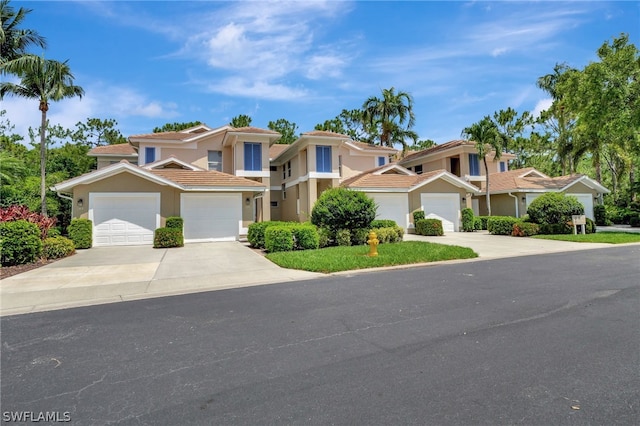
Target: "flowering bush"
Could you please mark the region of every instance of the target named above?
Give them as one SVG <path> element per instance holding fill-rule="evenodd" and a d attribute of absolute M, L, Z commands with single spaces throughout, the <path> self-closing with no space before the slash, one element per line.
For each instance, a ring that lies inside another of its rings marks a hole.
<path fill-rule="evenodd" d="M 0 222 L 8 222 L 22 220 L 35 224 L 40 231 L 42 240 L 47 238 L 49 230 L 55 226 L 56 222 L 56 218 L 44 216 L 40 213 L 30 211 L 25 205 L 13 205 L 5 208 L 0 208 Z"/>

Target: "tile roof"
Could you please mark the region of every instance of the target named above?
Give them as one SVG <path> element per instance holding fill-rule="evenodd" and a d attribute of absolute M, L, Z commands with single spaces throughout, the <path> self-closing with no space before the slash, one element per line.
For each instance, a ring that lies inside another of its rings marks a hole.
<path fill-rule="evenodd" d="M 269 157 L 270 159 L 274 159 L 291 146 L 288 144 L 276 144 L 278 143 L 271 145 L 269 148 Z"/>
<path fill-rule="evenodd" d="M 531 172 L 538 172 L 532 167 L 527 168 L 512 170 L 504 172 L 490 174 L 489 179 L 490 191 L 495 192 L 537 190 L 543 189 L 557 190 L 563 188 L 581 178 L 583 175 L 576 174 L 557 177 L 549 177 L 539 176 L 535 174 L 531 174 L 527 176 L 522 176 Z M 483 181 L 482 186 L 483 191 L 487 186 Z"/>
<path fill-rule="evenodd" d="M 111 155 L 121 155 L 125 156 L 128 155 L 133 156 L 137 156 L 137 152 L 131 144 L 127 143 L 110 145 L 103 146 L 99 146 L 92 149 L 88 152 L 88 156 Z"/>
<path fill-rule="evenodd" d="M 232 132 L 247 133 L 266 134 L 275 135 L 280 135 L 280 133 L 279 132 L 268 129 L 264 129 L 248 126 L 250 127 L 233 128 L 228 131 Z"/>
<path fill-rule="evenodd" d="M 195 171 L 175 169 L 161 169 L 159 170 L 150 170 L 149 172 L 184 186 L 196 186 L 201 187 L 205 186 L 216 187 L 266 187 L 263 183 L 241 177 L 228 174 L 216 171 Z"/>
<path fill-rule="evenodd" d="M 375 174 L 375 171 L 388 166 L 383 166 L 360 174 L 345 180 L 341 185 L 350 188 L 393 188 L 408 189 L 445 171 L 441 170 L 432 171 L 417 175 L 408 175 L 397 173 L 391 173 Z"/>
<path fill-rule="evenodd" d="M 200 133 L 196 133 L 174 132 L 161 132 L 159 133 L 155 133 L 135 135 L 130 136 L 129 138 L 141 139 L 162 140 L 185 140 L 193 138 L 202 134 Z"/>
<path fill-rule="evenodd" d="M 311 136 L 330 137 L 343 139 L 346 138 L 351 139 L 351 137 L 347 135 L 337 133 L 329 131 L 314 130 L 309 132 L 302 133 L 302 136 Z"/>
<path fill-rule="evenodd" d="M 362 142 L 356 141 L 349 141 L 349 143 L 354 145 L 363 149 L 374 150 L 384 151 L 387 152 L 394 153 L 398 152 L 398 150 L 394 148 L 385 146 L 381 146 Z"/>
<path fill-rule="evenodd" d="M 466 140 L 454 140 L 448 142 L 431 147 L 424 150 L 409 154 L 401 160 L 401 164 L 402 163 L 409 161 L 438 152 L 460 146 L 475 146 L 474 142 Z"/>

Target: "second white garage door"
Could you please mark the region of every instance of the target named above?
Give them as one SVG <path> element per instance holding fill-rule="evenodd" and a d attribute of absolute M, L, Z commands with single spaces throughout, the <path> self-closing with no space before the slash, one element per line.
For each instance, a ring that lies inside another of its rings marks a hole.
<path fill-rule="evenodd" d="M 184 237 L 186 242 L 209 241 L 234 241 L 238 239 L 242 218 L 242 196 L 239 192 L 230 194 L 181 194 L 181 215 L 184 221 Z"/>
<path fill-rule="evenodd" d="M 458 194 L 438 193 L 431 193 L 427 194 L 421 194 L 421 203 L 426 217 L 432 217 L 439 218 L 442 222 L 444 232 L 457 232 L 459 228 L 460 203 Z"/>
<path fill-rule="evenodd" d="M 407 227 L 408 201 L 408 193 L 367 193 L 368 196 L 373 199 L 377 206 L 377 210 L 376 219 L 389 219 L 393 220 L 406 231 Z"/>

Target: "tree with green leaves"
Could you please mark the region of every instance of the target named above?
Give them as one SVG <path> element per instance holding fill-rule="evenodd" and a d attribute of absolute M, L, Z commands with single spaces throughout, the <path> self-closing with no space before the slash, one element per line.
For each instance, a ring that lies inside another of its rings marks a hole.
<path fill-rule="evenodd" d="M 492 152 L 494 153 L 494 160 L 499 160 L 505 145 L 506 137 L 501 133 L 496 124 L 488 115 L 481 120 L 462 130 L 461 136 L 471 141 L 475 142 L 475 148 L 479 157 L 482 158 L 485 171 L 486 203 L 488 214 L 491 217 L 490 193 L 489 188 L 490 183 L 489 176 L 489 169 L 486 157 Z"/>
<path fill-rule="evenodd" d="M 403 146 L 403 151 L 406 151 L 407 145 L 405 138 L 413 139 L 414 133 L 410 131 L 415 123 L 415 115 L 413 111 L 413 98 L 409 93 L 402 91 L 396 92 L 394 86 L 389 89 L 383 89 L 381 98 L 373 96 L 367 99 L 363 105 L 363 121 L 367 124 L 370 134 L 376 138 L 381 146 L 386 146 L 393 147 L 393 143 L 399 143 Z M 414 142 L 418 139 L 416 135 Z"/>
<path fill-rule="evenodd" d="M 501 110 L 494 113 L 493 119 L 499 130 L 505 136 L 505 150 L 516 155 L 516 168 L 519 168 L 522 163 L 522 156 L 525 155 L 524 151 L 529 139 L 524 137 L 524 133 L 527 128 L 533 124 L 533 119 L 529 111 L 524 111 L 521 115 L 513 108 L 509 107 L 505 110 Z"/>
<path fill-rule="evenodd" d="M 114 119 L 87 118 L 86 122 L 77 122 L 76 129 L 71 135 L 72 141 L 85 145 L 91 148 L 100 146 L 127 143 L 127 140 L 117 128 L 118 122 Z"/>
<path fill-rule="evenodd" d="M 335 133 L 347 135 L 356 141 L 365 142 L 373 144 L 374 140 L 364 121 L 363 115 L 364 115 L 363 111 L 359 109 L 353 109 L 351 110 L 343 109 L 338 116 L 321 124 L 317 124 L 314 128 L 315 130 L 328 131 Z"/>
<path fill-rule="evenodd" d="M 22 28 L 23 21 L 32 10 L 21 7 L 16 11 L 10 4 L 9 0 L 0 0 L 0 64 L 2 64 L 17 59 L 26 54 L 29 47 L 34 46 L 46 48 L 46 40 L 34 30 Z"/>
<path fill-rule="evenodd" d="M 408 149 L 412 151 L 421 151 L 435 146 L 436 142 L 430 139 L 425 139 L 427 140 L 420 140 L 412 145 L 408 146 Z"/>
<path fill-rule="evenodd" d="M 194 121 L 192 122 L 185 122 L 181 123 L 177 122 L 171 123 L 167 123 L 160 127 L 156 127 L 153 129 L 153 133 L 173 132 L 177 132 L 204 124 L 199 121 Z"/>
<path fill-rule="evenodd" d="M 298 127 L 297 124 L 281 118 L 275 121 L 269 121 L 268 128 L 281 134 L 283 136 L 275 143 L 282 144 L 290 144 L 294 142 L 298 137 L 296 133 Z"/>
<path fill-rule="evenodd" d="M 237 128 L 250 127 L 251 125 L 252 119 L 249 115 L 241 114 L 237 116 L 232 118 L 231 122 L 228 124 L 232 127 Z"/>
<path fill-rule="evenodd" d="M 4 64 L 3 69 L 10 73 L 17 75 L 20 79 L 20 83 L 0 82 L 0 100 L 7 95 L 17 96 L 38 101 L 41 114 L 40 143 L 41 209 L 43 215 L 47 216 L 46 195 L 46 140 L 47 114 L 50 102 L 56 102 L 66 98 L 81 97 L 85 93 L 81 87 L 74 84 L 74 78 L 67 61 L 61 62 L 53 60 L 48 60 L 35 55 L 26 55 Z"/>

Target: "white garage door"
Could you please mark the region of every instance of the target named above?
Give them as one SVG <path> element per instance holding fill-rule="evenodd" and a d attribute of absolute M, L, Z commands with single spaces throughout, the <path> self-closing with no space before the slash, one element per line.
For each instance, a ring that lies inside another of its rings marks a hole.
<path fill-rule="evenodd" d="M 181 194 L 181 215 L 184 221 L 184 240 L 190 242 L 203 241 L 234 241 L 238 239 L 240 226 L 242 225 L 242 196 L 239 192 L 229 194 Z"/>
<path fill-rule="evenodd" d="M 583 205 L 585 214 L 587 217 L 593 220 L 594 219 L 593 210 L 593 194 L 565 194 L 567 195 L 571 195 L 575 196 L 582 205 Z"/>
<path fill-rule="evenodd" d="M 89 218 L 93 223 L 93 246 L 132 245 L 153 244 L 154 231 L 160 224 L 160 193 L 89 193 Z"/>
<path fill-rule="evenodd" d="M 438 193 L 432 193 L 430 194 L 421 194 L 421 204 L 427 218 L 436 218 L 442 220 L 443 230 L 446 232 L 457 232 L 459 229 L 460 205 L 458 194 Z"/>
<path fill-rule="evenodd" d="M 408 206 L 408 193 L 367 193 L 368 196 L 374 200 L 377 206 L 377 210 L 376 219 L 388 219 L 393 220 L 406 231 L 408 223 L 407 224 Z"/>

